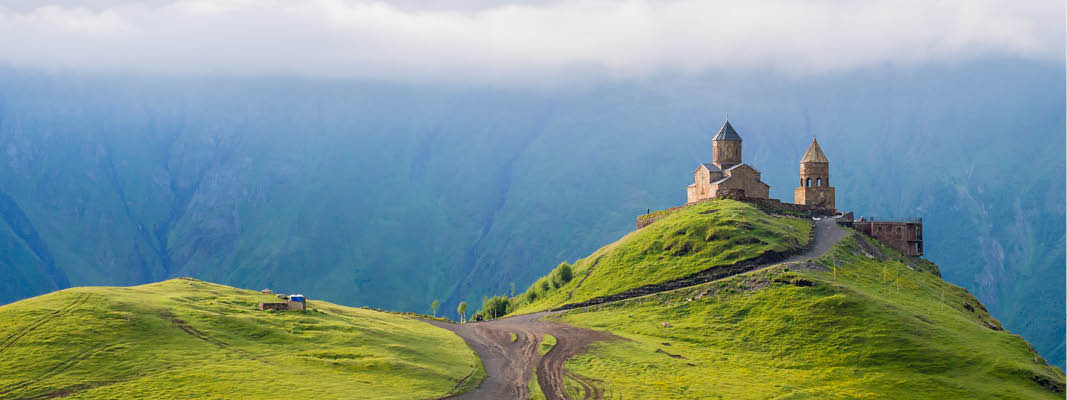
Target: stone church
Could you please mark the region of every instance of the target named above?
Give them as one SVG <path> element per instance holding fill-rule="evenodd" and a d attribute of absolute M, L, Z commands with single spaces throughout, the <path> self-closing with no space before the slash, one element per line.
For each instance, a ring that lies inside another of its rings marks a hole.
<path fill-rule="evenodd" d="M 712 140 L 713 159 L 711 163 L 701 163 L 694 172 L 694 183 L 687 186 L 687 204 L 728 194 L 735 196 L 768 199 L 770 186 L 761 181 L 761 173 L 754 168 L 742 162 L 742 139 L 736 131 L 727 120 Z"/>
<path fill-rule="evenodd" d="M 709 199 L 722 197 L 750 199 L 765 199 L 780 205 L 777 200 L 769 199 L 769 185 L 761 181 L 761 172 L 742 162 L 742 138 L 727 120 L 712 140 L 713 161 L 709 163 L 701 163 L 694 172 L 694 183 L 687 186 L 687 204 Z M 829 161 L 814 138 L 800 162 L 800 186 L 794 190 L 794 200 L 796 205 L 806 206 L 806 209 L 836 210 L 835 189 L 829 185 Z"/>

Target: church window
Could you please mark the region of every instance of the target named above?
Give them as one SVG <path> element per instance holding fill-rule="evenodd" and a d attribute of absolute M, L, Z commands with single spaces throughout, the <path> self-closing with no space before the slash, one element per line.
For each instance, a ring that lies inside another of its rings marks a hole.
<path fill-rule="evenodd" d="M 816 186 L 822 186 L 822 182 L 821 178 L 817 178 L 816 181 Z"/>
<path fill-rule="evenodd" d="M 804 185 L 810 187 L 811 185 L 811 178 L 807 178 L 806 181 L 806 185 Z"/>

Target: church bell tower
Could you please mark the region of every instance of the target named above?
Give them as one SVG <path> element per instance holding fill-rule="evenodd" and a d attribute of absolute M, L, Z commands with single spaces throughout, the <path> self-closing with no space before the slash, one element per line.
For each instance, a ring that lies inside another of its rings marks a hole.
<path fill-rule="evenodd" d="M 814 139 L 800 162 L 800 187 L 795 189 L 795 204 L 813 205 L 821 208 L 835 210 L 835 189 L 829 185 L 829 162 L 816 140 Z"/>
<path fill-rule="evenodd" d="M 742 139 L 732 126 L 727 120 L 718 132 L 713 139 L 713 164 L 723 170 L 742 163 Z"/>

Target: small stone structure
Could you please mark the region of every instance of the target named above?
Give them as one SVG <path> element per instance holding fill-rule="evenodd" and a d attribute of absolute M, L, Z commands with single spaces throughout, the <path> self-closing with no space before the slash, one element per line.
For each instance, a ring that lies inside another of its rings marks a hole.
<path fill-rule="evenodd" d="M 280 294 L 279 297 L 283 297 L 287 299 L 285 302 L 270 302 L 272 303 L 263 302 L 259 303 L 258 308 L 261 310 L 294 310 L 301 311 L 306 310 L 306 300 L 305 296 L 298 294 L 286 296 Z"/>

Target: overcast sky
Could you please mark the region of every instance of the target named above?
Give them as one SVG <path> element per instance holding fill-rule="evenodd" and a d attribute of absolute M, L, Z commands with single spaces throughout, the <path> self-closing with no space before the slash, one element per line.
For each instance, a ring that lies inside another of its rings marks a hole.
<path fill-rule="evenodd" d="M 18 68 L 179 75 L 279 75 L 348 77 L 364 79 L 521 82 L 585 75 L 622 79 L 733 68 L 759 68 L 800 75 L 821 74 L 887 64 L 906 66 L 1004 56 L 1064 63 L 1065 10 L 1063 1 L 792 1 L 611 1 L 591 0 L 503 2 L 499 1 L 417 1 L 374 2 L 349 0 L 8 0 L 0 4 L 0 64 Z"/>

